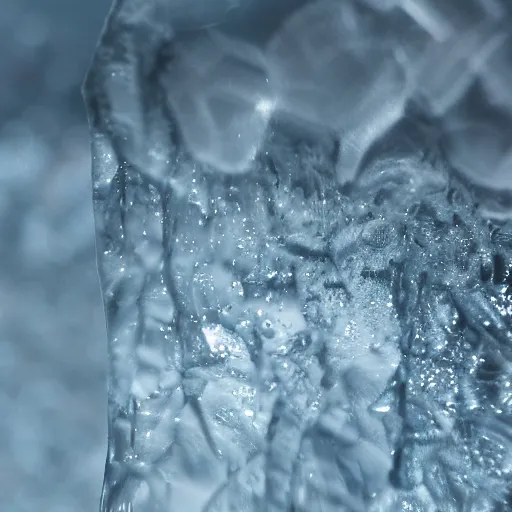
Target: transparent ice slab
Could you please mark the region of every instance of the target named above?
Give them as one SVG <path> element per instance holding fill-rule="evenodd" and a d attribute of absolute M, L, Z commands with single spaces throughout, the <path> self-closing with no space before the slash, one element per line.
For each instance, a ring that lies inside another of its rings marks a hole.
<path fill-rule="evenodd" d="M 109 443 L 101 512 L 479 511 L 509 510 L 511 474 L 512 225 L 510 221 L 510 94 L 507 88 L 511 42 L 506 5 L 495 2 L 451 2 L 408 0 L 394 2 L 314 0 L 121 0 L 114 2 L 84 87 L 91 127 L 98 258 L 110 340 Z"/>

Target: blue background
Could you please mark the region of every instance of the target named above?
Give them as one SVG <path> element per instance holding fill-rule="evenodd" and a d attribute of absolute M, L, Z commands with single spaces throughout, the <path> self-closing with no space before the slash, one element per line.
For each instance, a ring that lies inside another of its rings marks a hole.
<path fill-rule="evenodd" d="M 7 512 L 87 512 L 98 509 L 106 447 L 106 336 L 95 262 L 88 136 L 80 86 L 110 4 L 109 0 L 2 0 L 0 11 L 0 383 L 0 510 Z"/>

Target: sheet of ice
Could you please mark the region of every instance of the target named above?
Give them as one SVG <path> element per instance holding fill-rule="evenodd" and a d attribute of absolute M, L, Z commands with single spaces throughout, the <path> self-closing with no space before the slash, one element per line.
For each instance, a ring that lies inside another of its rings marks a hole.
<path fill-rule="evenodd" d="M 173 22 L 172 2 L 119 0 L 110 15 L 85 86 L 93 139 L 93 171 L 99 259 L 110 341 L 110 433 L 102 512 L 189 510 L 193 512 L 463 510 L 505 510 L 510 504 L 511 383 L 511 222 L 485 219 L 476 197 L 489 197 L 486 189 L 474 188 L 450 126 L 494 51 L 477 58 L 461 46 L 448 53 L 446 42 L 472 23 L 475 45 L 505 31 L 501 22 L 477 3 L 457 22 L 440 2 L 400 2 L 395 9 L 370 10 L 367 2 L 326 0 L 280 4 L 278 25 L 254 27 L 250 3 L 233 7 L 209 28 L 193 17 Z M 446 94 L 443 82 L 460 63 L 463 81 Z M 473 163 L 498 165 L 503 151 L 487 158 L 483 149 Z M 439 76 L 427 75 L 433 58 L 439 59 Z M 477 28 L 471 12 L 488 17 Z M 411 44 L 411 34 L 423 34 Z"/>

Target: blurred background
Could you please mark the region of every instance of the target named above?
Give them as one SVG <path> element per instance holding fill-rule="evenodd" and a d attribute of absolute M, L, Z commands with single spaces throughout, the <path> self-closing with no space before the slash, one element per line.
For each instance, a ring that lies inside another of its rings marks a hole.
<path fill-rule="evenodd" d="M 106 449 L 106 337 L 95 260 L 88 135 L 80 87 L 110 4 L 110 0 L 2 0 L 0 10 L 0 225 L 0 510 L 7 512 L 87 512 L 98 509 Z"/>

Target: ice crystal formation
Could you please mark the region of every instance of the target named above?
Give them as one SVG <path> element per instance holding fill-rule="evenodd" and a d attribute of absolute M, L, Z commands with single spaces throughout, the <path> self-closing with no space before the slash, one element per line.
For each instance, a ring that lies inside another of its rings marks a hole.
<path fill-rule="evenodd" d="M 510 202 L 505 187 L 511 160 L 504 129 L 511 124 L 506 58 L 511 52 L 506 5 L 495 2 L 464 2 L 406 1 L 119 0 L 114 3 L 84 87 L 92 130 L 94 197 L 99 265 L 108 325 L 110 367 L 109 445 L 101 510 L 105 512 L 395 512 L 510 511 L 512 434 L 512 227 L 505 214 Z"/>

